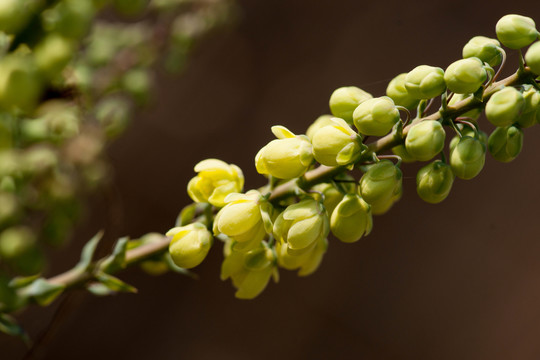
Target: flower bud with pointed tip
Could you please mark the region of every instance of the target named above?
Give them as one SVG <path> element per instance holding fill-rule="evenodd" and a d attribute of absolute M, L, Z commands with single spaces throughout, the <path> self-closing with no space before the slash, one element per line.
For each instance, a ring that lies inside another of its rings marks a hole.
<path fill-rule="evenodd" d="M 383 136 L 390 132 L 395 123 L 399 121 L 400 117 L 399 111 L 391 98 L 384 96 L 367 100 L 358 106 L 355 110 L 353 116 L 355 126 L 361 134 L 373 136 Z"/>
<path fill-rule="evenodd" d="M 485 161 L 485 146 L 477 139 L 467 136 L 463 136 L 450 154 L 450 163 L 453 173 L 458 177 L 465 180 L 474 178 L 483 168 Z"/>
<path fill-rule="evenodd" d="M 505 127 L 511 125 L 516 122 L 525 105 L 525 101 L 523 95 L 516 89 L 512 87 L 506 87 L 491 96 L 486 105 L 485 110 L 487 119 L 494 125 L 498 127 Z"/>
<path fill-rule="evenodd" d="M 318 130 L 323 127 L 328 125 L 332 125 L 334 123 L 330 120 L 334 117 L 331 115 L 321 115 L 309 126 L 306 132 L 306 136 L 312 141 L 313 137 Z"/>
<path fill-rule="evenodd" d="M 217 159 L 206 159 L 195 165 L 194 170 L 198 175 L 190 180 L 187 188 L 189 196 L 196 202 L 208 202 L 217 207 L 224 207 L 226 196 L 232 193 L 237 193 L 241 192 L 244 184 L 244 177 L 241 169 L 237 166 L 233 164 L 229 164 Z"/>
<path fill-rule="evenodd" d="M 372 214 L 378 215 L 384 213 L 389 210 L 392 205 L 401 197 L 402 191 L 402 171 L 389 160 L 383 160 L 370 166 L 360 180 L 358 190 L 361 196 L 371 207 Z"/>
<path fill-rule="evenodd" d="M 226 204 L 217 214 L 214 219 L 213 228 L 214 235 L 224 234 L 236 241 L 235 246 L 235 250 L 247 250 L 259 244 L 266 234 L 260 206 L 261 194 L 255 190 L 251 190 L 244 194 L 236 194 L 238 193 L 229 194 L 225 199 Z"/>
<path fill-rule="evenodd" d="M 442 126 L 438 121 L 432 120 L 426 120 L 412 126 L 407 135 L 405 142 L 405 146 L 408 154 L 420 161 L 427 161 L 431 159 L 443 150 L 445 138 L 445 132 Z"/>
<path fill-rule="evenodd" d="M 490 38 L 483 36 L 475 36 L 469 40 L 469 41 L 464 47 L 462 52 L 463 58 L 467 58 L 476 57 L 482 61 L 488 63 L 492 67 L 498 66 L 502 61 L 502 55 L 503 53 L 499 42 L 495 39 Z"/>
<path fill-rule="evenodd" d="M 326 238 L 329 232 L 329 221 L 328 216 L 324 207 L 320 202 L 312 198 L 307 198 L 297 203 L 289 206 L 279 215 L 274 223 L 273 232 L 275 237 L 281 241 L 287 244 L 287 251 L 292 254 L 300 254 L 306 252 L 316 245 L 317 241 L 322 238 Z"/>
<path fill-rule="evenodd" d="M 446 88 L 446 85 L 444 79 L 444 72 L 442 68 L 425 65 L 420 65 L 409 72 L 405 78 L 405 87 L 411 96 L 417 99 L 429 99 L 442 94 Z"/>
<path fill-rule="evenodd" d="M 405 79 L 408 73 L 402 73 L 397 76 L 393 79 L 389 83 L 386 90 L 386 95 L 392 99 L 396 105 L 402 106 L 406 108 L 411 110 L 417 107 L 419 99 L 412 97 L 405 86 Z"/>
<path fill-rule="evenodd" d="M 357 194 L 347 194 L 337 206 L 332 214 L 330 221 L 330 228 L 332 233 L 339 239 L 344 242 L 350 243 L 358 241 L 361 237 L 370 233 L 373 223 L 372 224 L 371 206 L 366 202 Z"/>
<path fill-rule="evenodd" d="M 450 166 L 439 160 L 437 160 L 423 167 L 418 171 L 416 180 L 417 186 L 417 192 L 420 198 L 429 203 L 435 204 L 443 201 L 448 195 L 451 189 L 454 179 L 454 175 Z"/>
<path fill-rule="evenodd" d="M 521 128 L 526 128 L 536 124 L 536 123 L 540 122 L 540 91 L 536 90 L 533 86 L 529 85 L 524 85 L 525 91 L 524 90 L 523 95 L 525 102 L 524 108 L 521 113 L 517 118 L 517 122 Z"/>
<path fill-rule="evenodd" d="M 521 151 L 523 143 L 523 132 L 518 128 L 514 126 L 503 128 L 499 127 L 494 130 L 490 136 L 488 142 L 488 149 L 495 160 L 502 162 L 509 162 L 515 159 Z"/>
<path fill-rule="evenodd" d="M 540 41 L 536 41 L 533 45 L 530 46 L 525 55 L 525 59 L 527 66 L 529 66 L 532 72 L 537 75 L 540 75 Z"/>
<path fill-rule="evenodd" d="M 496 32 L 498 40 L 505 46 L 512 49 L 518 49 L 527 46 L 536 40 L 539 34 L 535 27 L 535 21 L 531 18 L 514 14 L 510 14 L 502 17 L 496 24 Z"/>
<path fill-rule="evenodd" d="M 280 126 L 273 126 L 272 130 L 278 139 L 272 141 L 262 148 L 257 154 L 255 160 L 257 172 L 261 174 L 268 174 L 280 179 L 290 179 L 302 176 L 307 170 L 313 162 L 312 146 L 307 136 L 297 136 L 284 127 Z"/>
<path fill-rule="evenodd" d="M 444 78 L 447 88 L 454 93 L 465 94 L 475 93 L 487 79 L 487 73 L 481 60 L 475 57 L 470 57 L 472 58 L 460 59 L 449 65 L 444 74 Z"/>
<path fill-rule="evenodd" d="M 352 124 L 353 119 L 352 115 L 357 106 L 367 100 L 372 98 L 372 95 L 357 87 L 351 86 L 347 87 L 342 87 L 335 90 L 332 94 L 330 98 L 329 104 L 331 112 L 333 115 L 346 121 L 350 124 Z"/>
<path fill-rule="evenodd" d="M 261 243 L 256 247 L 246 252 L 235 251 L 231 246 L 230 240 L 225 246 L 225 258 L 222 264 L 221 271 L 221 279 L 224 280 L 231 278 L 233 285 L 237 290 L 235 296 L 240 299 L 252 299 L 259 295 L 266 287 L 275 269 L 275 265 L 276 259 L 271 249 Z"/>
<path fill-rule="evenodd" d="M 210 249 L 213 240 L 212 235 L 203 224 L 199 222 L 180 227 L 176 227 L 168 231 L 166 235 L 173 237 L 169 245 L 169 252 L 174 263 L 181 268 L 189 269 L 197 266 L 205 259 Z"/>
<path fill-rule="evenodd" d="M 359 155 L 363 146 L 361 136 L 351 129 L 351 127 L 342 119 L 336 118 L 332 118 L 332 124 L 323 127 L 318 130 L 313 137 L 312 142 L 313 150 L 313 154 L 316 161 L 323 165 L 330 166 L 343 166 L 352 163 Z"/>

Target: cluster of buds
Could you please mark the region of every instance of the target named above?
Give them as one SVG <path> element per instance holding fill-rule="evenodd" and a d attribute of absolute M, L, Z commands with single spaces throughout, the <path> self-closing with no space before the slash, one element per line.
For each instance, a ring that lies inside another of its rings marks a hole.
<path fill-rule="evenodd" d="M 345 243 L 356 242 L 371 232 L 373 225 L 373 215 L 385 214 L 402 195 L 402 162 L 428 162 L 417 173 L 417 192 L 422 200 L 434 204 L 443 201 L 449 194 L 455 178 L 471 179 L 478 175 L 484 166 L 487 150 L 498 161 L 507 162 L 513 160 L 520 152 L 523 140 L 523 129 L 540 122 L 540 95 L 537 77 L 540 73 L 540 42 L 533 43 L 539 36 L 532 19 L 517 15 L 507 15 L 500 20 L 496 28 L 498 40 L 480 36 L 473 37 L 463 48 L 463 58 L 452 63 L 444 70 L 438 67 L 422 65 L 397 76 L 388 84 L 386 96 L 376 97 L 354 86 L 343 87 L 334 91 L 329 100 L 330 114 L 320 116 L 307 130 L 305 135 L 296 135 L 283 126 L 271 127 L 276 138 L 262 148 L 255 157 L 255 167 L 259 173 L 268 177 L 268 185 L 242 194 L 243 177 L 240 168 L 214 159 L 206 160 L 195 166 L 198 175 L 188 184 L 188 193 L 195 202 L 206 202 L 213 210 L 200 215 L 207 227 L 199 223 L 171 230 L 172 240 L 169 251 L 178 266 L 191 267 L 200 263 L 207 253 L 211 242 L 211 234 L 225 242 L 225 257 L 222 267 L 222 279 L 231 278 L 238 298 L 254 298 L 264 289 L 272 276 L 277 280 L 277 269 L 297 270 L 300 276 L 311 274 L 317 269 L 328 246 L 330 234 Z M 530 45 L 517 79 L 493 85 L 497 75 L 493 68 L 504 64 L 506 56 L 502 46 L 515 49 Z M 489 137 L 479 129 L 478 119 L 484 108 L 486 119 L 496 127 Z M 440 109 L 431 116 L 425 113 L 436 97 L 440 97 Z M 446 150 L 445 145 L 448 131 L 455 133 Z M 385 138 L 368 144 L 364 140 L 373 136 Z"/>

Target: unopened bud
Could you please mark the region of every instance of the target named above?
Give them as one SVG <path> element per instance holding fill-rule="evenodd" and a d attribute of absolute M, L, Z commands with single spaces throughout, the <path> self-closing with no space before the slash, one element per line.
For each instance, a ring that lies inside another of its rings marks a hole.
<path fill-rule="evenodd" d="M 497 23 L 496 26 L 497 39 L 505 46 L 512 49 L 518 49 L 527 46 L 537 39 L 539 34 L 535 27 L 535 23 L 533 19 L 525 16 L 512 14 L 503 16 Z"/>
<path fill-rule="evenodd" d="M 352 86 L 348 87 L 342 87 L 335 90 L 332 94 L 330 98 L 329 104 L 331 112 L 333 115 L 346 121 L 351 125 L 353 121 L 353 113 L 357 106 L 367 100 L 372 98 L 372 95 L 359 88 Z"/>
<path fill-rule="evenodd" d="M 449 65 L 444 74 L 444 78 L 447 88 L 454 93 L 465 94 L 475 93 L 486 80 L 487 78 L 487 73 L 481 60 L 475 57 L 470 57 L 472 58 L 460 59 Z"/>
<path fill-rule="evenodd" d="M 405 87 L 411 96 L 417 99 L 429 99 L 442 94 L 446 88 L 446 85 L 444 79 L 444 73 L 443 69 L 426 65 L 420 65 L 412 70 L 406 75 L 405 82 Z"/>
<path fill-rule="evenodd" d="M 421 199 L 429 203 L 435 204 L 441 202 L 447 197 L 451 189 L 454 179 L 454 175 L 450 166 L 439 160 L 437 160 L 421 168 L 417 174 L 416 183 L 417 181 L 417 192 Z"/>
<path fill-rule="evenodd" d="M 409 131 L 405 141 L 407 153 L 420 161 L 427 161 L 431 159 L 443 150 L 445 138 L 445 132 L 442 126 L 438 121 L 432 120 L 426 120 L 414 125 Z"/>
<path fill-rule="evenodd" d="M 494 130 L 490 136 L 488 142 L 488 149 L 495 160 L 503 162 L 509 162 L 515 159 L 521 151 L 523 143 L 523 132 L 518 128 L 514 126 L 503 128 L 499 127 Z"/>
<path fill-rule="evenodd" d="M 353 116 L 354 120 L 354 124 L 361 134 L 373 136 L 383 136 L 390 132 L 395 123 L 399 121 L 400 117 L 399 111 L 391 98 L 384 96 L 367 100 L 358 106 L 354 112 Z"/>
<path fill-rule="evenodd" d="M 506 87 L 491 96 L 486 105 L 485 110 L 487 119 L 494 125 L 498 127 L 505 127 L 511 125 L 518 120 L 518 117 L 524 108 L 525 102 L 523 95 L 516 89 L 512 87 Z"/>

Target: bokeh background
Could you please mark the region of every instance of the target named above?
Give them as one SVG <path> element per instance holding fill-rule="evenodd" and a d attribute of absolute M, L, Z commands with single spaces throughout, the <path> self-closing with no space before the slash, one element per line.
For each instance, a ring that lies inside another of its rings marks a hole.
<path fill-rule="evenodd" d="M 48 308 L 32 308 L 19 317 L 33 336 L 43 341 L 32 356 L 41 359 L 353 359 L 540 359 L 540 125 L 526 130 L 523 152 L 512 164 L 498 163 L 488 156 L 484 171 L 471 181 L 456 180 L 450 197 L 439 205 L 424 204 L 415 193 L 416 165 L 404 165 L 404 197 L 387 214 L 375 217 L 373 233 L 356 244 L 344 244 L 332 238 L 321 268 L 311 277 L 299 278 L 292 272 L 282 271 L 280 284 L 272 284 L 254 301 L 235 300 L 232 284 L 219 280 L 221 244 L 217 243 L 206 262 L 196 269 L 198 280 L 174 274 L 153 277 L 132 268 L 119 276 L 139 289 L 139 294 L 97 298 L 80 291 Z M 372 2 L 345 0 L 242 0 L 235 20 L 200 43 L 180 77 L 161 72 L 151 105 L 139 113 L 129 130 L 107 151 L 115 170 L 112 191 L 90 197 L 86 214 L 68 247 L 53 255 L 50 275 L 72 268 L 84 242 L 101 228 L 107 231 L 106 242 L 124 235 L 139 236 L 152 231 L 164 232 L 171 228 L 180 209 L 189 202 L 185 189 L 199 160 L 213 156 L 240 166 L 246 175 L 246 189 L 262 186 L 266 180 L 255 172 L 254 156 L 272 137 L 270 126 L 280 124 L 300 134 L 320 115 L 328 112 L 329 95 L 336 87 L 356 85 L 380 97 L 393 76 L 422 64 L 445 67 L 461 56 L 462 46 L 474 35 L 494 36 L 495 22 L 507 12 L 530 16 L 540 23 L 539 1 L 438 1 L 422 4 L 395 0 Z M 27 350 L 17 339 L 0 337 L 0 359 L 23 358 Z M 517 54 L 510 54 L 506 74 L 516 69 Z M 484 130 L 492 130 L 483 120 Z"/>

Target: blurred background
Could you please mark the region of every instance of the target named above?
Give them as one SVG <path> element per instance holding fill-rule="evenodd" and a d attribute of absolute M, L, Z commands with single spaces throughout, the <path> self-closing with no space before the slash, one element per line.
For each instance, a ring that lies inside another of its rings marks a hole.
<path fill-rule="evenodd" d="M 415 191 L 416 164 L 402 166 L 404 190 L 402 199 L 387 214 L 375 217 L 372 234 L 355 244 L 344 244 L 331 237 L 328 251 L 317 273 L 301 279 L 294 272 L 280 271 L 280 284 L 272 284 L 254 301 L 235 300 L 232 284 L 220 281 L 221 244 L 217 243 L 204 263 L 194 270 L 199 280 L 171 273 L 154 278 L 135 268 L 125 271 L 118 276 L 139 289 L 139 293 L 97 298 L 82 290 L 45 308 L 32 307 L 18 317 L 40 345 L 31 355 L 41 359 L 328 359 L 539 359 L 540 353 L 540 237 L 538 227 L 540 195 L 540 125 L 526 130 L 522 154 L 510 164 L 497 163 L 488 154 L 485 169 L 473 181 L 456 180 L 449 198 L 437 206 L 421 202 Z M 179 210 L 190 202 L 185 189 L 197 162 L 212 156 L 241 167 L 246 177 L 246 189 L 262 186 L 266 180 L 255 172 L 254 156 L 272 137 L 270 126 L 280 124 L 300 134 L 320 115 L 328 112 L 328 100 L 335 87 L 354 85 L 380 97 L 393 77 L 423 63 L 444 68 L 460 57 L 463 45 L 474 35 L 494 37 L 496 20 L 509 12 L 529 16 L 540 23 L 539 1 L 503 2 L 458 1 L 434 2 L 420 6 L 404 1 L 364 2 L 349 0 L 287 1 L 239 0 L 233 20 L 199 42 L 181 74 L 173 76 L 159 68 L 150 101 L 124 133 L 106 150 L 115 175 L 109 191 L 92 195 L 69 245 L 53 253 L 47 276 L 72 268 L 84 243 L 100 229 L 106 229 L 106 242 L 128 234 L 134 238 L 153 231 L 164 233 L 173 226 Z M 1 358 L 22 359 L 28 351 L 18 339 L 0 335 Z M 517 69 L 517 55 L 510 51 L 506 75 Z M 488 134 L 492 128 L 483 118 L 479 123 Z"/>

